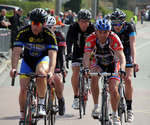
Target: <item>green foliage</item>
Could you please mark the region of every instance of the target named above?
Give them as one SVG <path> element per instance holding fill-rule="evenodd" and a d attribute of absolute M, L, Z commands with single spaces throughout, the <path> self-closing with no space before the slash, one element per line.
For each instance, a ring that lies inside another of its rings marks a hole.
<path fill-rule="evenodd" d="M 117 7 L 121 9 L 127 9 L 128 7 L 129 1 L 131 0 L 118 0 L 117 3 Z"/>
<path fill-rule="evenodd" d="M 133 12 L 131 11 L 126 10 L 122 10 L 126 15 L 126 21 L 129 22 L 130 22 L 130 19 L 133 18 Z"/>
<path fill-rule="evenodd" d="M 78 13 L 79 9 L 80 11 L 81 5 L 81 0 L 70 0 L 70 1 L 65 3 L 64 5 L 65 11 L 70 10 L 74 11 L 74 12 Z"/>
<path fill-rule="evenodd" d="M 35 8 L 44 8 L 42 9 L 47 8 L 54 9 L 55 7 L 55 1 L 49 2 L 36 2 L 22 1 L 8 1 L 0 0 L 0 4 L 10 5 L 17 6 L 23 9 L 23 15 L 25 15 L 29 13 L 29 12 Z M 13 15 L 13 12 L 9 12 L 6 16 L 8 16 L 8 17 Z"/>

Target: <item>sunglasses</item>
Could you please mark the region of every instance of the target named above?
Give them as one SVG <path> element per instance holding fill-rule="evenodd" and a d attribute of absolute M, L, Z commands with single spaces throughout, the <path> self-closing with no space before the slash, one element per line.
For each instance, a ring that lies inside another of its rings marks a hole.
<path fill-rule="evenodd" d="M 32 25 L 41 26 L 44 24 L 39 22 L 37 23 L 33 21 L 31 23 Z"/>
<path fill-rule="evenodd" d="M 119 24 L 113 23 L 111 24 L 114 26 L 120 26 L 124 24 L 122 23 L 117 23 Z"/>

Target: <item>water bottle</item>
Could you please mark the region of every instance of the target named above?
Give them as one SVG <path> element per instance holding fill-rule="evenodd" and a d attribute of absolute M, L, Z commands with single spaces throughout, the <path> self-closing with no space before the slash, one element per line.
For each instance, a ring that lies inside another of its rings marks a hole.
<path fill-rule="evenodd" d="M 34 115 L 36 111 L 36 109 L 37 101 L 35 97 L 33 95 L 32 102 L 32 114 Z"/>

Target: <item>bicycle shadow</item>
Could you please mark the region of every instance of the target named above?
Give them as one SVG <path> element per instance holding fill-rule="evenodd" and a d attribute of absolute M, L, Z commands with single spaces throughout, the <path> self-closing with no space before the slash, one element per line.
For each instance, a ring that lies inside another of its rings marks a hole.
<path fill-rule="evenodd" d="M 4 117 L 0 118 L 0 120 L 16 120 L 20 118 L 20 116 L 7 116 L 9 117 Z"/>

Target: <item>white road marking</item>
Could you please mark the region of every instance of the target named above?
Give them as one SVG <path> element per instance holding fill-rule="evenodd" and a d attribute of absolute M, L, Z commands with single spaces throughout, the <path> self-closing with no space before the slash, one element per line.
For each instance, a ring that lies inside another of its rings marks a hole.
<path fill-rule="evenodd" d="M 135 48 L 137 49 L 137 50 L 143 47 L 148 44 L 150 44 L 150 40 L 149 42 L 147 42 Z"/>

